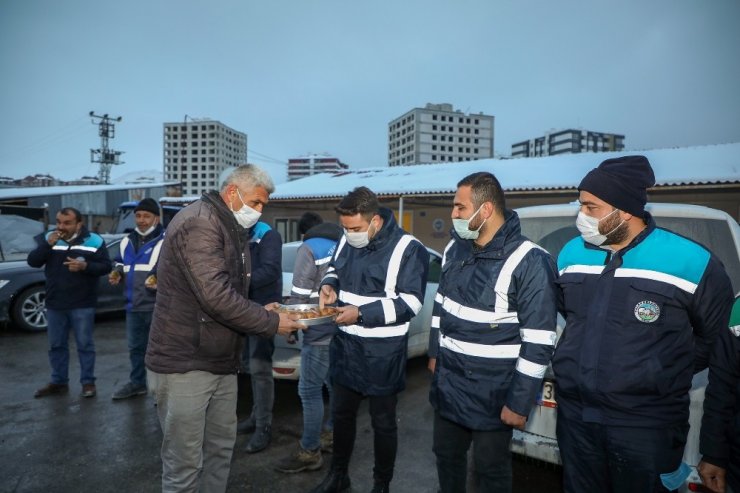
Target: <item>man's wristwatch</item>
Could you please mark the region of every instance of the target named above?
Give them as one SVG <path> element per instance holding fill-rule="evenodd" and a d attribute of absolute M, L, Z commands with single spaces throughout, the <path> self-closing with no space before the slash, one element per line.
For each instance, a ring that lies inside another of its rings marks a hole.
<path fill-rule="evenodd" d="M 359 325 L 363 325 L 364 322 L 362 314 L 360 309 L 358 306 L 358 313 L 356 323 Z"/>

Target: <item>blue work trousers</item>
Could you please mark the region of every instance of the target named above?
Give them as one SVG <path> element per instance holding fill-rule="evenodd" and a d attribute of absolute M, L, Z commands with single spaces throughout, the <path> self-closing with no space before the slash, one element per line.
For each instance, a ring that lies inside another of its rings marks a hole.
<path fill-rule="evenodd" d="M 557 420 L 557 436 L 563 465 L 564 493 L 597 492 L 609 493 L 648 492 L 664 493 L 670 491 L 663 486 L 660 475 L 675 472 L 679 467 L 682 459 L 689 426 L 685 424 L 657 428 L 613 426 L 567 419 L 560 413 Z"/>
<path fill-rule="evenodd" d="M 329 350 L 329 345 L 307 345 L 302 346 L 301 353 L 301 363 L 300 378 L 298 386 L 298 392 L 302 402 L 303 414 L 303 432 L 300 444 L 304 450 L 316 450 L 320 445 L 320 438 L 324 416 L 323 386 L 326 385 L 329 390 L 330 400 L 333 393 L 330 383 L 329 370 L 330 365 Z M 332 421 L 330 416 L 326 426 L 327 431 L 332 429 Z"/>
<path fill-rule="evenodd" d="M 70 329 L 74 331 L 80 367 L 80 384 L 95 384 L 94 368 L 96 355 L 93 334 L 95 308 L 83 308 L 64 310 L 47 309 L 47 333 L 49 345 L 48 355 L 51 368 L 51 382 L 57 384 L 68 384 L 69 356 L 69 349 L 68 342 Z"/>

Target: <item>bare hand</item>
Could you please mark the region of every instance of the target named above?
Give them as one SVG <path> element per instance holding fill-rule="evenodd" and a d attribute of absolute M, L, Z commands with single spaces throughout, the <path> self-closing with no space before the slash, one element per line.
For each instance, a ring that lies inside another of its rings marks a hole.
<path fill-rule="evenodd" d="M 718 466 L 702 461 L 697 466 L 698 472 L 705 487 L 709 488 L 712 492 L 719 493 L 725 493 L 726 487 L 726 483 L 725 479 L 726 475 L 726 470 Z"/>
<path fill-rule="evenodd" d="M 157 288 L 157 279 L 156 275 L 152 274 L 145 279 L 145 287 L 152 290 L 156 290 Z"/>
<path fill-rule="evenodd" d="M 428 364 L 427 367 L 429 371 L 433 374 L 435 370 L 436 366 L 436 358 L 429 358 Z"/>
<path fill-rule="evenodd" d="M 82 259 L 78 259 L 67 257 L 67 260 L 62 264 L 67 266 L 70 272 L 80 272 L 85 270 L 87 266 L 87 262 Z"/>
<path fill-rule="evenodd" d="M 49 236 L 47 240 L 49 244 L 49 245 L 53 246 L 61 239 L 63 239 L 63 234 L 59 231 L 53 231 Z"/>
<path fill-rule="evenodd" d="M 337 295 L 335 289 L 328 285 L 323 285 L 320 292 L 319 303 L 320 308 L 324 308 L 323 307 L 337 302 Z"/>
<path fill-rule="evenodd" d="M 306 330 L 306 326 L 297 322 L 298 316 L 296 315 L 289 315 L 285 313 L 279 313 L 280 318 L 277 333 L 282 336 L 287 337 L 297 330 Z"/>
<path fill-rule="evenodd" d="M 108 277 L 109 284 L 114 286 L 119 284 L 119 283 L 121 279 L 121 275 L 119 271 L 113 270 L 111 272 Z"/>
<path fill-rule="evenodd" d="M 506 406 L 504 406 L 501 412 L 500 418 L 503 423 L 514 428 L 520 429 L 524 429 L 527 419 L 527 417 L 518 414 L 512 411 Z"/>
<path fill-rule="evenodd" d="M 334 321 L 339 325 L 347 325 L 354 324 L 357 320 L 359 315 L 359 311 L 358 307 L 351 305 L 345 305 L 337 308 L 339 314 Z"/>

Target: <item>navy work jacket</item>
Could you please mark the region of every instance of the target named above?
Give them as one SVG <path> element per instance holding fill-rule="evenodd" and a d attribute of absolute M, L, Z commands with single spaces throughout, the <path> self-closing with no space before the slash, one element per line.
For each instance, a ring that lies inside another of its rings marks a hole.
<path fill-rule="evenodd" d="M 360 308 L 363 320 L 361 324 L 341 326 L 331 342 L 332 381 L 364 395 L 391 395 L 405 389 L 405 372 L 409 321 L 421 310 L 426 288 L 429 254 L 421 243 L 398 226 L 390 210 L 382 207 L 379 212 L 384 222 L 382 228 L 366 247 L 355 248 L 346 243 L 345 236 L 341 239 L 322 284 L 331 286 L 338 292 L 339 305 L 354 305 Z"/>
<path fill-rule="evenodd" d="M 504 405 L 517 414 L 527 416 L 533 406 L 554 347 L 557 313 L 556 271 L 554 259 L 544 250 L 521 235 L 519 219 L 515 212 L 506 210 L 504 223 L 491 241 L 480 249 L 470 240 L 463 240 L 453 231 L 451 241 L 445 249 L 439 289 L 435 298 L 434 313 L 430 338 L 430 356 L 437 359 L 430 394 L 430 402 L 442 417 L 474 430 L 498 430 L 507 428 L 499 418 Z"/>
<path fill-rule="evenodd" d="M 730 281 L 720 261 L 705 247 L 670 231 L 657 227 L 649 214 L 645 213 L 647 227 L 626 247 L 616 252 L 592 246 L 578 237 L 566 244 L 558 257 L 559 283 L 566 326 L 556 348 L 552 363 L 556 378 L 556 396 L 559 411 L 569 419 L 620 426 L 647 427 L 666 427 L 687 423 L 689 414 L 689 391 L 694 373 L 706 368 L 710 347 L 720 330 L 725 329 L 733 299 Z"/>

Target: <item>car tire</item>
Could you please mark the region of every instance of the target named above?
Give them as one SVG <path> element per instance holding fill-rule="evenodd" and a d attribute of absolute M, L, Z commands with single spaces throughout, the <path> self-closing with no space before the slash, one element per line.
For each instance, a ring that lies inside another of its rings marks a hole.
<path fill-rule="evenodd" d="M 19 294 L 13 304 L 11 315 L 12 320 L 15 325 L 22 330 L 35 332 L 47 330 L 47 317 L 45 307 L 45 289 L 43 285 L 30 287 Z"/>

